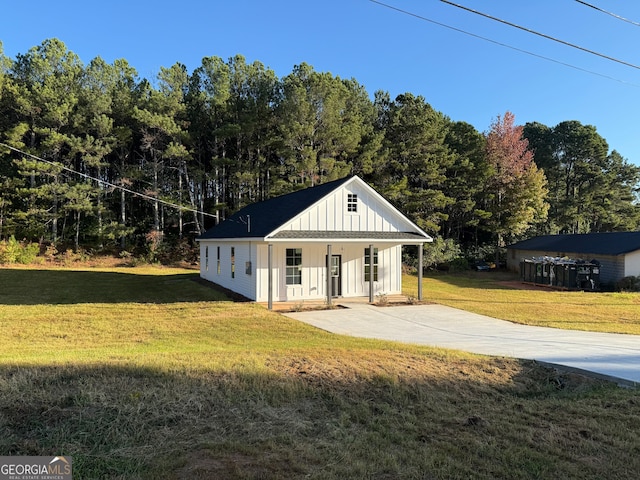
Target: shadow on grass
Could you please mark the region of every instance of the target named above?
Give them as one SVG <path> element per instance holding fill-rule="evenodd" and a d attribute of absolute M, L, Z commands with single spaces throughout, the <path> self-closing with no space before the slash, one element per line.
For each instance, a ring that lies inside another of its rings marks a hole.
<path fill-rule="evenodd" d="M 180 479 L 184 478 L 267 479 L 314 478 L 631 478 L 640 468 L 640 455 L 627 419 L 638 399 L 629 393 L 608 389 L 606 406 L 602 400 L 602 385 L 585 378 L 559 376 L 555 371 L 532 363 L 492 359 L 450 361 L 396 352 L 391 365 L 381 368 L 375 356 L 355 365 L 337 358 L 294 356 L 268 358 L 261 373 L 241 371 L 163 372 L 144 367 L 89 366 L 0 367 L 0 455 L 72 455 L 75 478 Z"/>
<path fill-rule="evenodd" d="M 129 273 L 92 271 L 0 269 L 0 305 L 80 304 L 85 303 L 154 303 L 158 304 L 182 302 L 227 301 L 231 298 L 221 289 L 210 283 L 205 284 L 201 282 L 198 273 L 163 275 L 146 275 L 133 272 Z"/>

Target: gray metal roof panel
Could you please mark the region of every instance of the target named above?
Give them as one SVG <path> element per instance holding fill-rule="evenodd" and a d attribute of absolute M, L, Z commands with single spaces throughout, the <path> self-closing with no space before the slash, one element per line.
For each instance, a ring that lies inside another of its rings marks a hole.
<path fill-rule="evenodd" d="M 506 248 L 521 250 L 562 252 L 607 255 L 620 255 L 635 251 L 640 249 L 640 232 L 603 232 L 599 233 L 579 234 L 549 235 L 534 237 L 511 245 Z"/>
<path fill-rule="evenodd" d="M 218 225 L 210 229 L 198 238 L 200 239 L 241 238 L 263 238 L 319 200 L 348 181 L 351 177 L 346 177 L 341 179 L 301 190 L 260 202 L 249 205 L 235 213 Z"/>

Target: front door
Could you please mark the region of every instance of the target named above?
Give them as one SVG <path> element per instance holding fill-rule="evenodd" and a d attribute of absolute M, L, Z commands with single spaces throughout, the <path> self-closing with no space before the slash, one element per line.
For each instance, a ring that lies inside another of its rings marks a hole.
<path fill-rule="evenodd" d="M 330 270 L 331 282 L 331 297 L 337 297 L 342 295 L 341 288 L 341 255 L 332 255 L 331 258 Z"/>

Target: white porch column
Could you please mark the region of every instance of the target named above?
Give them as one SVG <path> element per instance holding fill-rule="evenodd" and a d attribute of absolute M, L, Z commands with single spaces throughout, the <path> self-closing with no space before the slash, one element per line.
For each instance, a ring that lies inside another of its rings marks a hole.
<path fill-rule="evenodd" d="M 272 269 L 273 245 L 268 243 L 268 309 L 271 310 L 273 309 L 273 288 Z"/>
<path fill-rule="evenodd" d="M 369 303 L 373 303 L 374 299 L 374 255 L 373 244 L 370 244 L 369 247 Z"/>
<path fill-rule="evenodd" d="M 422 286 L 423 280 L 423 244 L 419 244 L 418 247 L 418 300 L 422 301 L 423 297 L 423 284 Z"/>
<path fill-rule="evenodd" d="M 332 289 L 331 264 L 332 248 L 331 244 L 327 244 L 327 254 L 326 269 L 326 273 L 327 305 L 330 307 L 332 304 Z"/>

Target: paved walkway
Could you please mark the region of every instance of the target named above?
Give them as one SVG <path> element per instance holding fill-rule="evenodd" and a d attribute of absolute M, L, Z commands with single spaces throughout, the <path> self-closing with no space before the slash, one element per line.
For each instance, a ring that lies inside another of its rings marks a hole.
<path fill-rule="evenodd" d="M 344 302 L 338 302 L 349 308 L 286 313 L 288 317 L 304 322 L 330 332 L 366 338 L 372 338 L 461 350 L 474 353 L 496 356 L 506 356 L 552 363 L 593 372 L 613 379 L 624 385 L 640 386 L 640 336 L 576 331 L 521 325 L 440 305 L 424 305 L 381 307 L 359 303 Z"/>

